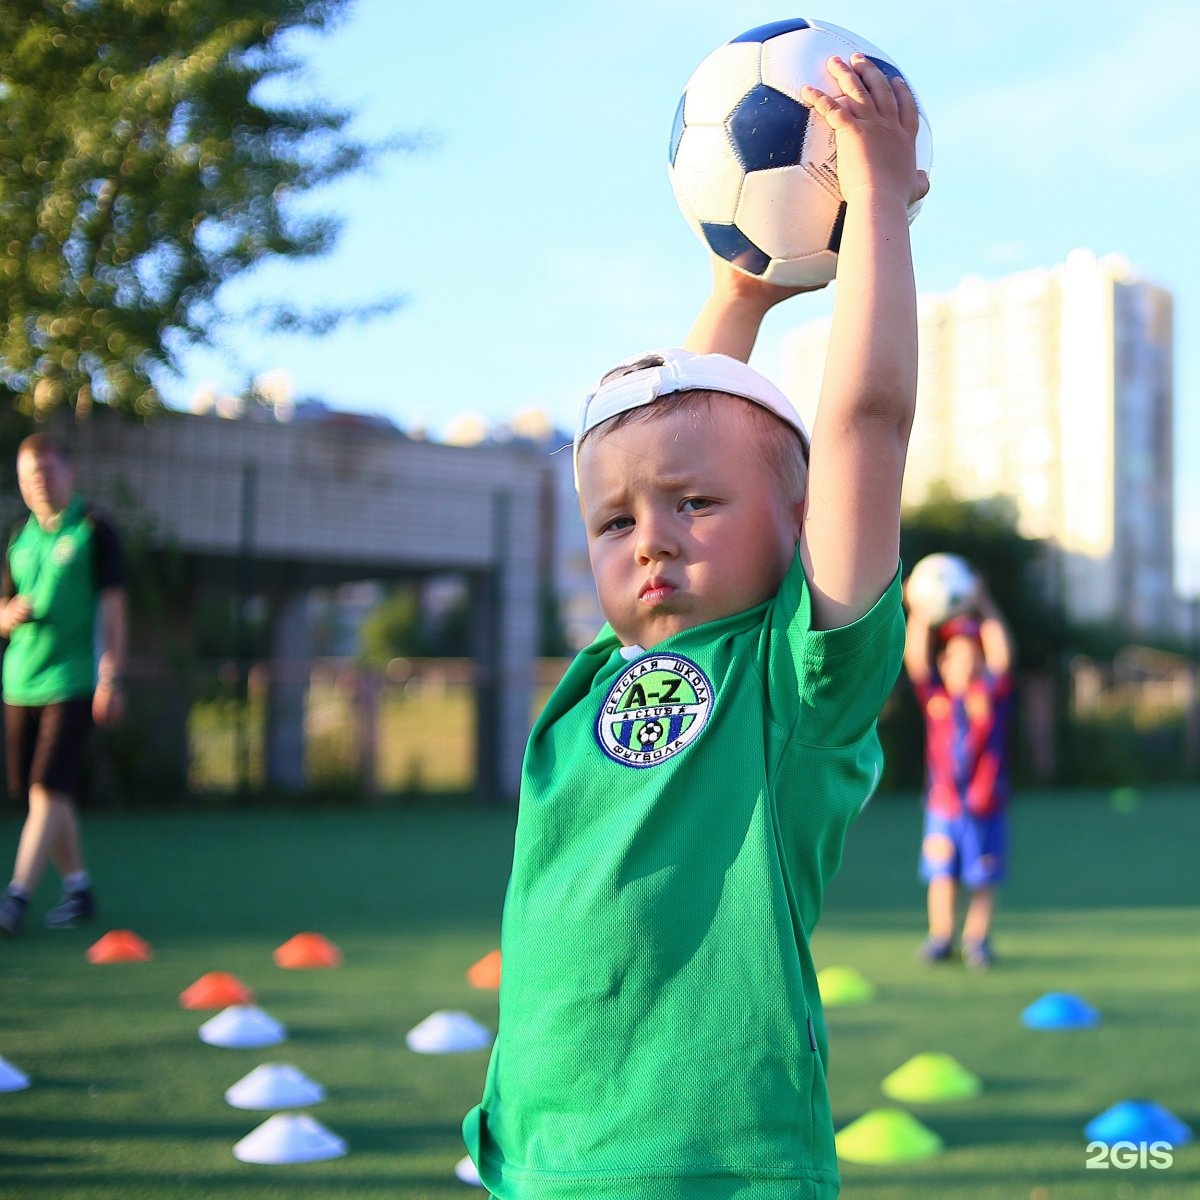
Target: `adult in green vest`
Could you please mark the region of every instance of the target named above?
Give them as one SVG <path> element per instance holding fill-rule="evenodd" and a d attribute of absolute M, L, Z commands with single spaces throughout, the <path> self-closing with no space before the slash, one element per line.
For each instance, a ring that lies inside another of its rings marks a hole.
<path fill-rule="evenodd" d="M 48 928 L 68 928 L 95 915 L 95 904 L 83 856 L 77 810 L 82 763 L 93 723 L 107 727 L 120 719 L 123 709 L 120 675 L 126 648 L 126 604 L 121 547 L 111 524 L 74 492 L 74 473 L 64 445 L 52 435 L 37 432 L 20 443 L 17 459 L 18 487 L 30 514 L 10 536 L 0 582 L 0 636 L 8 639 L 1 670 L 9 792 L 29 805 L 18 844 L 11 884 L 0 900 L 0 934 L 17 935 L 24 928 L 27 906 L 49 862 L 62 878 L 63 895 L 44 917 Z"/>

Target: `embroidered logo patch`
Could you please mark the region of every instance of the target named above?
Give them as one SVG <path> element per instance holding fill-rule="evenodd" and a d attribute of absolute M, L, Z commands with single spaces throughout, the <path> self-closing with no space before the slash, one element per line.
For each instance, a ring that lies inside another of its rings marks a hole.
<path fill-rule="evenodd" d="M 607 756 L 625 765 L 638 768 L 660 765 L 690 745 L 700 734 L 707 723 L 712 710 L 712 686 L 708 678 L 696 664 L 681 656 L 648 654 L 632 663 L 618 676 L 603 702 L 596 726 L 597 741 Z"/>
<path fill-rule="evenodd" d="M 52 563 L 57 566 L 62 566 L 72 561 L 75 555 L 76 549 L 75 540 L 68 535 L 61 535 L 56 540 L 52 548 L 51 557 Z"/>

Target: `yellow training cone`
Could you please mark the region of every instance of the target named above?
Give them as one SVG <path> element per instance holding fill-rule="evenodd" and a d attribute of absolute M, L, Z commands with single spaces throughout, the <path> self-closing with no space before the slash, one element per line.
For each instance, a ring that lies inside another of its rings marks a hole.
<path fill-rule="evenodd" d="M 983 1089 L 979 1078 L 947 1053 L 922 1053 L 913 1057 L 886 1077 L 881 1084 L 882 1092 L 892 1099 L 904 1102 L 929 1102 L 960 1100 L 976 1096 Z"/>
<path fill-rule="evenodd" d="M 874 988 L 855 968 L 847 966 L 829 966 L 818 972 L 817 980 L 822 1002 L 825 1007 L 833 1007 L 866 1003 L 874 998 Z"/>
<path fill-rule="evenodd" d="M 836 1146 L 838 1157 L 849 1162 L 872 1164 L 885 1164 L 918 1160 L 938 1155 L 943 1149 L 942 1139 L 908 1114 L 900 1110 L 883 1108 L 869 1111 L 836 1134 Z"/>

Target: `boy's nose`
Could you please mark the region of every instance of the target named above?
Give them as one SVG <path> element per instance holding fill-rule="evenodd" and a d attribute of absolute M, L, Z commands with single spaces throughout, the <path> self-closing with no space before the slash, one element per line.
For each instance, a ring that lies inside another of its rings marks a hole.
<path fill-rule="evenodd" d="M 638 536 L 636 550 L 638 561 L 643 564 L 673 557 L 678 554 L 678 541 L 671 531 L 667 522 L 660 519 L 643 520 L 638 523 Z"/>

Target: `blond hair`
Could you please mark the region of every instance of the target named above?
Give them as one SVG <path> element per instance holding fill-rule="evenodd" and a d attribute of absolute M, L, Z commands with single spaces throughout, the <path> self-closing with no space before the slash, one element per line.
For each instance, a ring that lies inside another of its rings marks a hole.
<path fill-rule="evenodd" d="M 581 446 L 592 436 L 610 433 L 630 424 L 649 421 L 687 410 L 696 413 L 702 406 L 706 413 L 713 402 L 737 404 L 747 425 L 752 431 L 767 465 L 775 476 L 788 501 L 796 503 L 804 499 L 807 483 L 808 445 L 797 431 L 764 407 L 747 399 L 726 393 L 694 389 L 663 395 L 650 403 L 622 411 L 588 432 L 581 441 Z"/>

